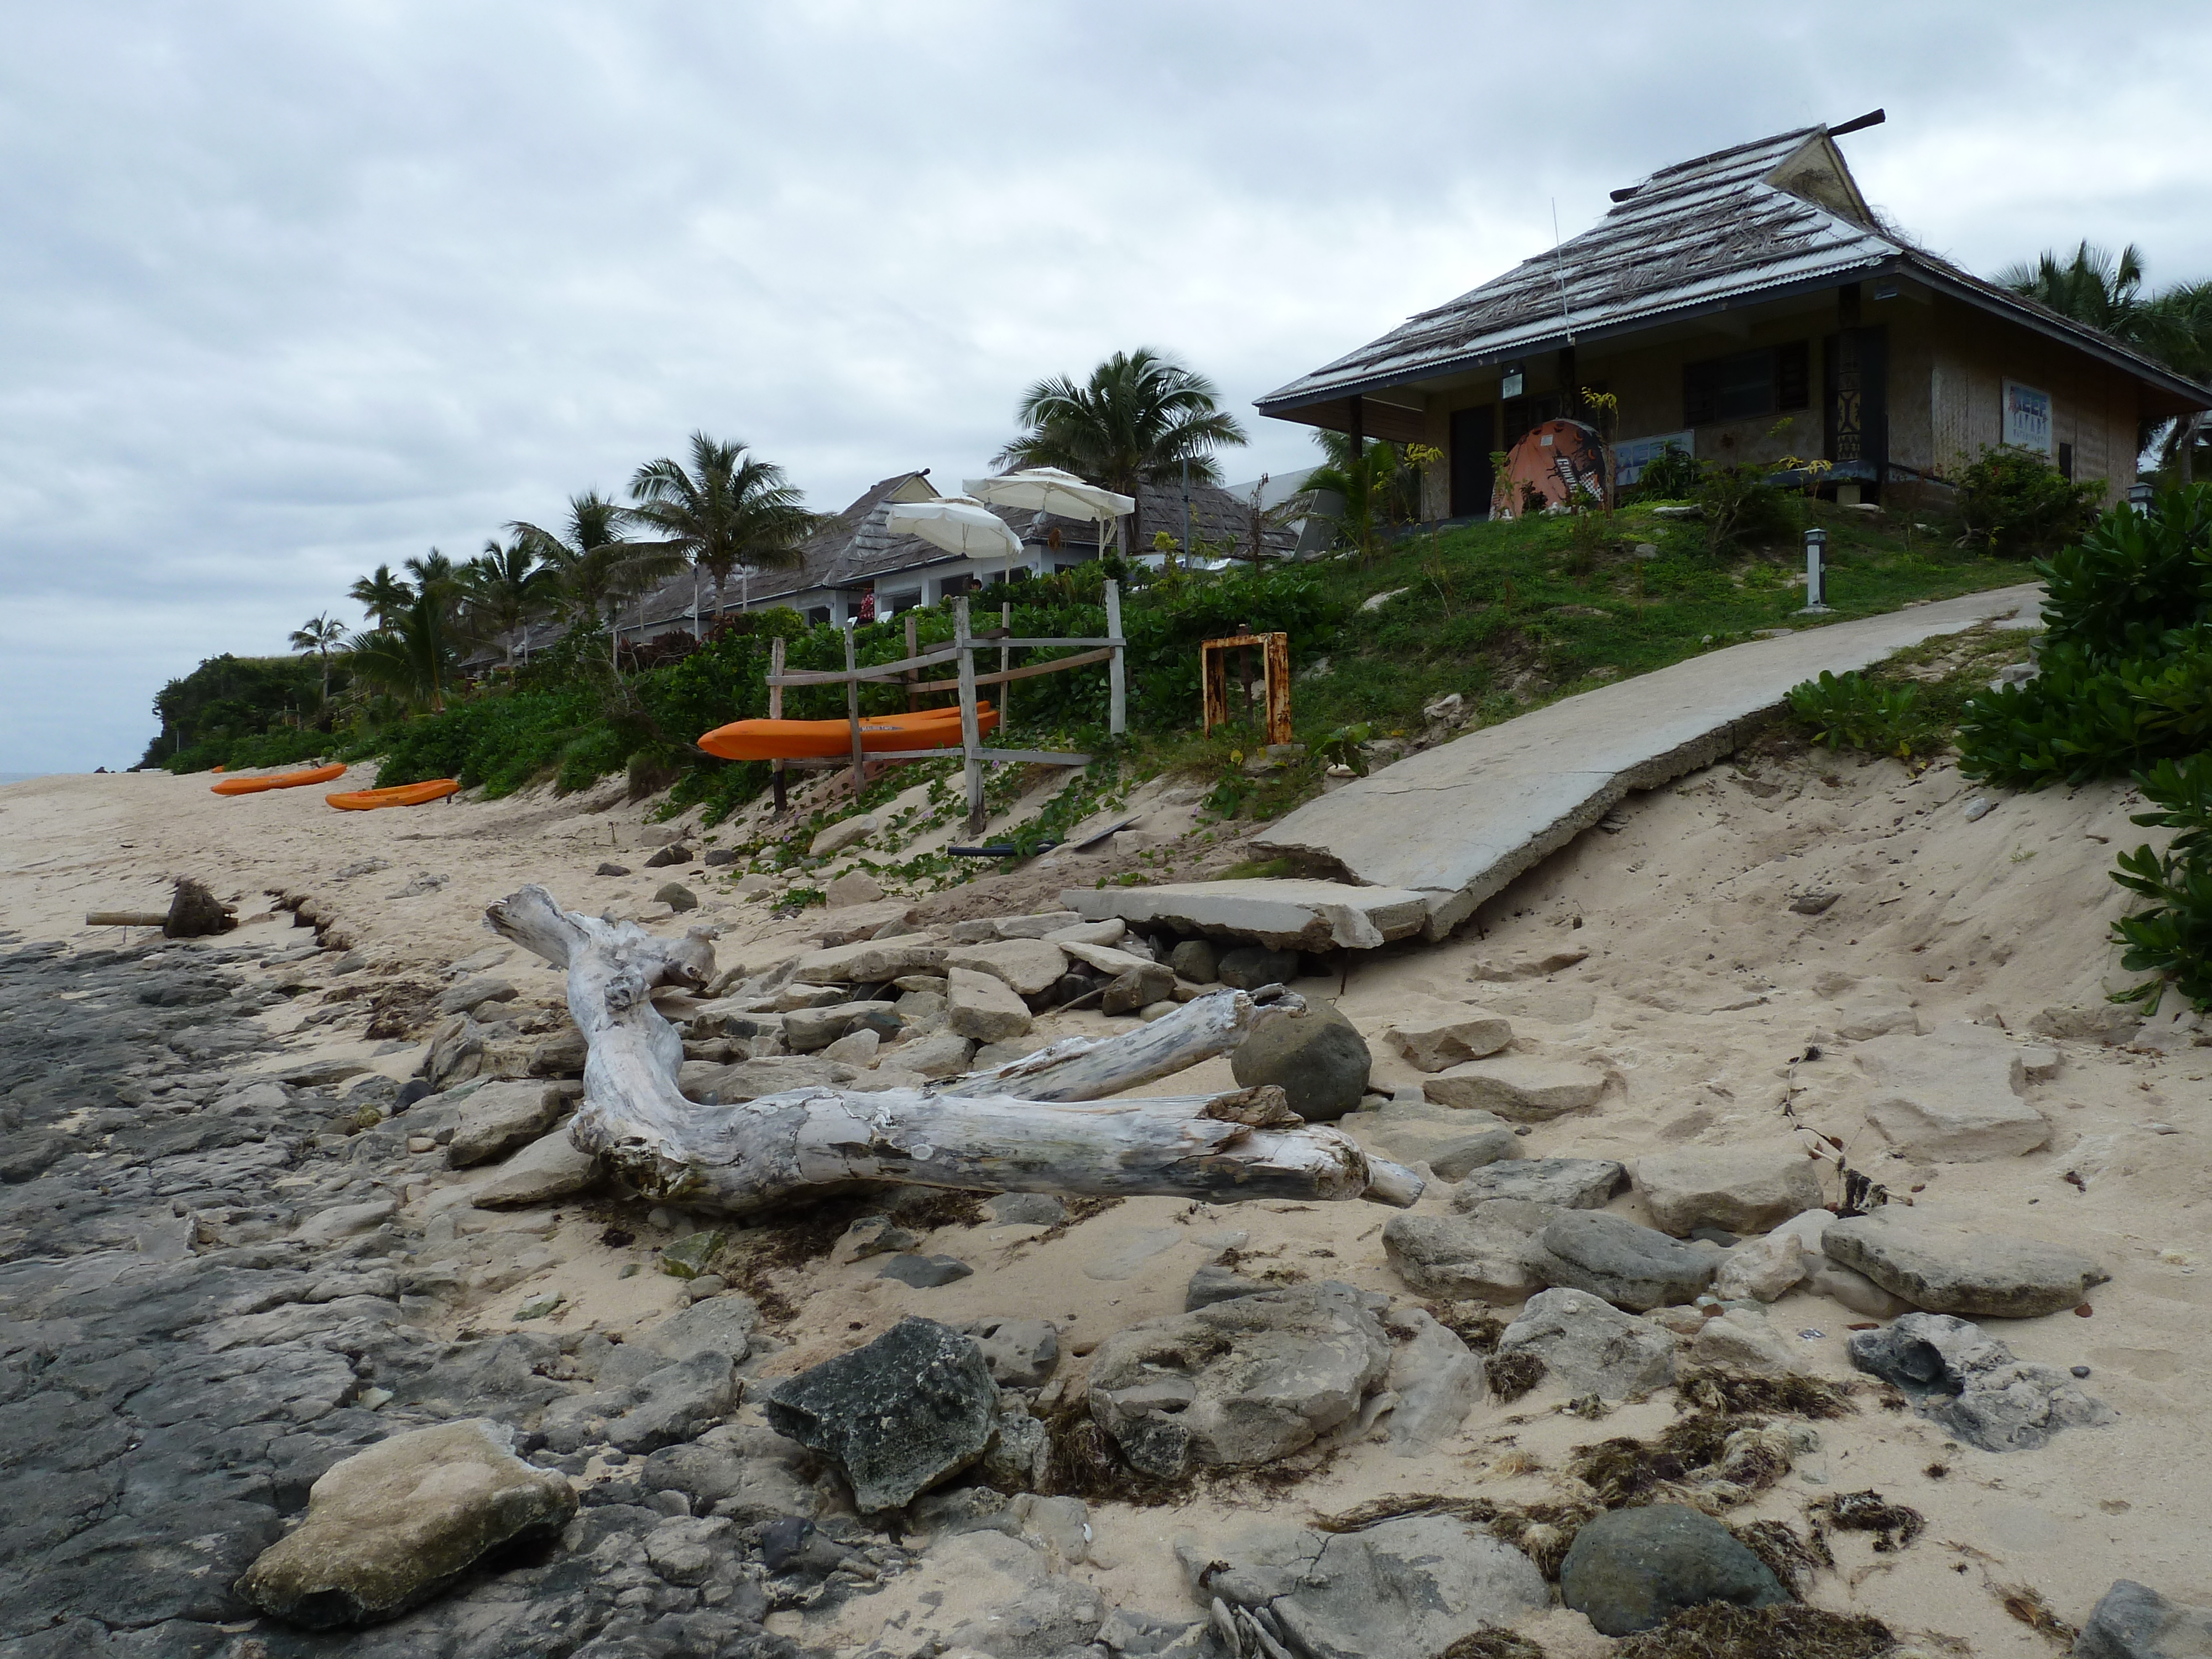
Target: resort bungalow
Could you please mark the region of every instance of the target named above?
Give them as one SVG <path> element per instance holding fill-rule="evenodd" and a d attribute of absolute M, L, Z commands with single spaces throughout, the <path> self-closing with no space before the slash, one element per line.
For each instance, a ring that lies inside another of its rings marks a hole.
<path fill-rule="evenodd" d="M 1492 491 L 1492 459 L 1547 419 L 1591 417 L 1583 392 L 1612 394 L 1617 478 L 1632 483 L 1644 462 L 1671 443 L 1705 462 L 1829 461 L 1823 488 L 1849 503 L 1923 481 L 1940 486 L 1987 448 L 2011 444 L 2044 454 L 2066 477 L 2103 481 L 2110 501 L 2124 498 L 2144 437 L 2158 422 L 2212 405 L 2212 393 L 2128 346 L 1967 273 L 1908 241 L 1865 201 L 1835 140 L 1882 120 L 1881 111 L 1847 123 L 1787 132 L 1666 167 L 1611 196 L 1615 204 L 1597 226 L 1258 400 L 1264 415 L 1336 431 L 1439 447 L 1448 461 L 1430 471 L 1424 514 L 1438 519 L 1486 516 Z"/>

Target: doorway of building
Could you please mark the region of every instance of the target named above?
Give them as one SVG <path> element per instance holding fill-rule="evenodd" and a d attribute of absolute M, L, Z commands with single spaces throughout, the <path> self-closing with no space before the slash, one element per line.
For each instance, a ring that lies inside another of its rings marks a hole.
<path fill-rule="evenodd" d="M 1495 448 L 1495 405 L 1486 404 L 1454 411 L 1449 417 L 1449 515 L 1455 519 L 1487 516 L 1494 480 L 1492 454 Z"/>

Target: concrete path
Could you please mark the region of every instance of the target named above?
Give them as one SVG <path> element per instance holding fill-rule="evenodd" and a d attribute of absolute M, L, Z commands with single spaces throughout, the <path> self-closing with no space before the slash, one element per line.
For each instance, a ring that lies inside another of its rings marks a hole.
<path fill-rule="evenodd" d="M 1356 884 L 1419 890 L 1428 905 L 1424 936 L 1440 939 L 1486 899 L 1595 822 L 1629 792 L 1658 787 L 1739 747 L 1741 725 L 1781 707 L 1790 688 L 1821 672 L 1863 669 L 1923 640 L 2000 618 L 2033 627 L 2039 614 L 2040 587 L 2032 585 L 2002 589 L 1729 647 L 1575 697 L 1410 757 L 1297 810 L 1254 839 L 1255 848 L 1309 859 Z"/>

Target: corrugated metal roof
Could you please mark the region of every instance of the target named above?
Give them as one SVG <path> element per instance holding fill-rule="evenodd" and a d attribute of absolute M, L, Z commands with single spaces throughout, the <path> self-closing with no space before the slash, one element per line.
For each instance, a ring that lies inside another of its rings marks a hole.
<path fill-rule="evenodd" d="M 1795 289 L 1845 280 L 1851 272 L 1905 267 L 1970 301 L 2059 334 L 2172 390 L 2190 384 L 2128 347 L 1985 283 L 1912 245 L 1868 209 L 1824 125 L 1777 135 L 1659 170 L 1627 191 L 1595 227 L 1258 400 L 1263 413 L 1287 413 L 1303 406 L 1520 356 L 1584 335 L 1612 334 Z"/>

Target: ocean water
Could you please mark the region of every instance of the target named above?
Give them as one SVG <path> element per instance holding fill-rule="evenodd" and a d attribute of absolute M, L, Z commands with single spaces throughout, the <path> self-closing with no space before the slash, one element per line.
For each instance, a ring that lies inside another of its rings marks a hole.
<path fill-rule="evenodd" d="M 0 771 L 0 786 L 30 781 L 49 775 L 38 773 Z"/>

